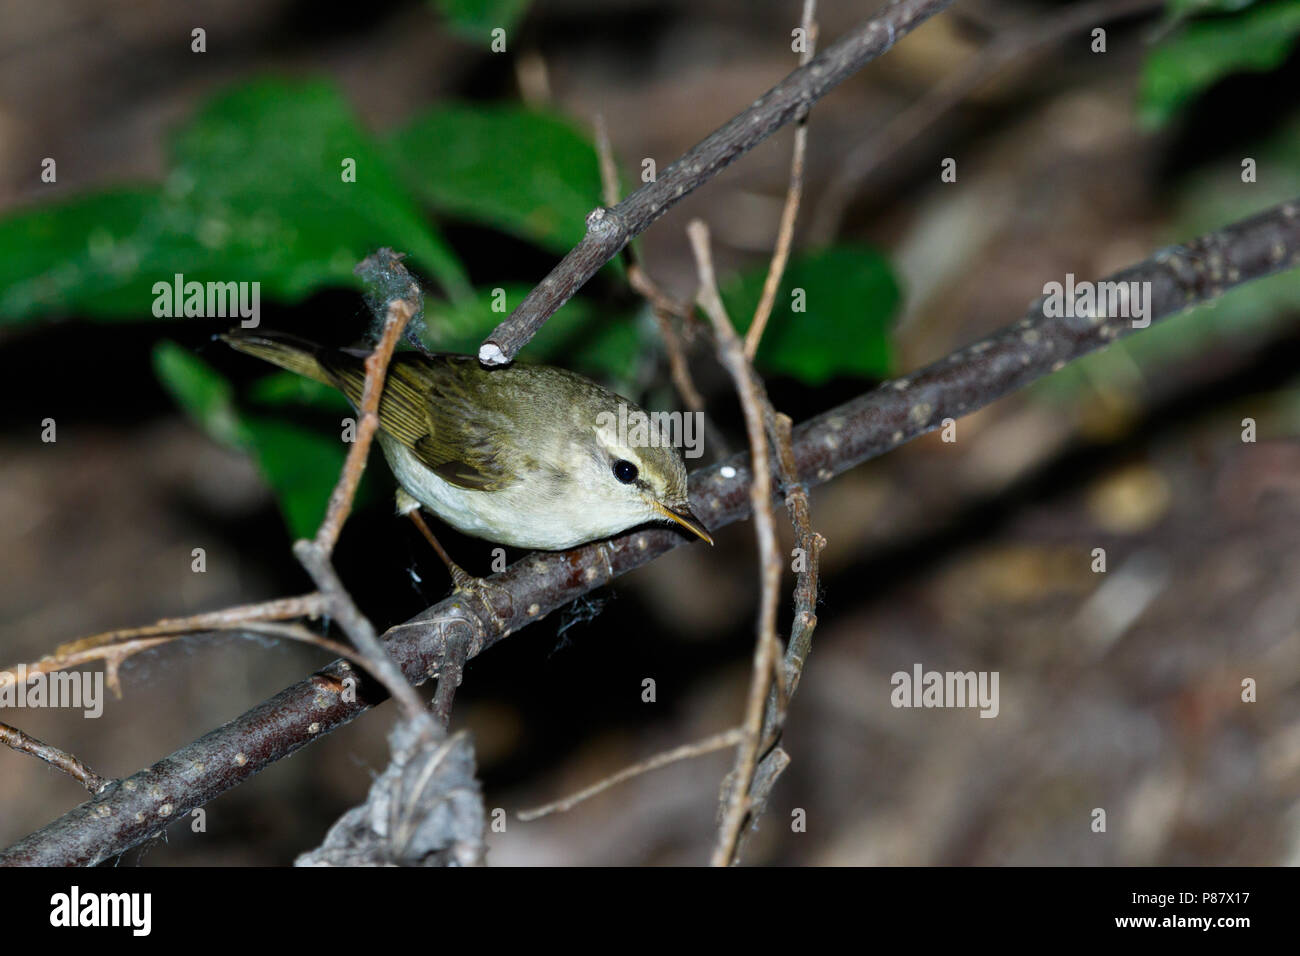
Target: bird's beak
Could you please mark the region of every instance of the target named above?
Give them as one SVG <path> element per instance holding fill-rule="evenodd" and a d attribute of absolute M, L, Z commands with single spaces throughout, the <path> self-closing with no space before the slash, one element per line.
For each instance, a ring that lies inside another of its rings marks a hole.
<path fill-rule="evenodd" d="M 690 510 L 686 504 L 675 510 L 670 509 L 657 501 L 651 501 L 651 506 L 666 519 L 676 523 L 687 529 L 711 545 L 715 542 L 700 520 Z"/>

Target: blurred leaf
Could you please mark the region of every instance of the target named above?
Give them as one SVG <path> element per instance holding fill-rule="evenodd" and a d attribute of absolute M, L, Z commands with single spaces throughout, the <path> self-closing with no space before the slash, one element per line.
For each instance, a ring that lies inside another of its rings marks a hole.
<path fill-rule="evenodd" d="M 528 7 L 530 0 L 434 0 L 435 4 L 455 32 L 468 40 L 481 40 L 486 44 L 490 38 L 490 31 L 499 26 L 508 31 L 516 24 Z"/>
<path fill-rule="evenodd" d="M 438 212 L 497 228 L 557 252 L 566 252 L 586 234 L 586 215 L 601 202 L 601 183 L 595 146 L 569 122 L 555 115 L 513 106 L 458 105 L 435 108 L 394 134 L 390 141 L 398 166 L 405 172 L 412 187 Z"/>
<path fill-rule="evenodd" d="M 152 357 L 155 374 L 177 403 L 205 433 L 226 447 L 247 448 L 249 436 L 235 408 L 232 386 L 225 378 L 190 351 L 171 341 L 161 341 L 155 346 Z"/>
<path fill-rule="evenodd" d="M 323 516 L 346 455 L 346 446 L 338 436 L 332 437 L 290 423 L 268 418 L 241 416 L 233 400 L 233 389 L 229 382 L 207 363 L 174 342 L 162 341 L 154 348 L 153 359 L 157 377 L 181 407 L 202 430 L 219 443 L 253 454 L 265 479 L 274 492 L 292 537 L 313 536 Z"/>
<path fill-rule="evenodd" d="M 547 322 L 525 348 L 520 357 L 523 361 L 563 365 L 592 376 L 626 382 L 632 377 L 641 348 L 639 331 L 629 315 L 606 315 L 584 298 L 573 298 Z M 493 311 L 494 290 L 481 290 L 473 300 L 455 304 L 428 302 L 423 339 L 431 350 L 475 354 L 482 339 L 520 303 L 531 287 L 516 283 L 502 286 L 504 311 Z"/>
<path fill-rule="evenodd" d="M 331 437 L 273 418 L 247 417 L 244 422 L 251 436 L 252 449 L 262 472 L 273 489 L 291 535 L 296 538 L 310 537 L 315 534 L 324 515 L 345 459 L 347 447 L 337 435 Z"/>
<path fill-rule="evenodd" d="M 356 285 L 352 267 L 373 249 L 383 244 L 406 251 L 453 295 L 468 294 L 468 285 L 455 257 L 393 175 L 338 93 L 329 84 L 263 81 L 241 87 L 210 102 L 174 137 L 172 171 L 163 186 L 113 190 L 23 212 L 0 221 L 0 323 L 56 310 L 105 317 L 152 317 L 153 284 L 183 273 L 187 281 L 258 281 L 262 297 L 294 302 L 324 284 Z M 344 159 L 356 161 L 356 183 L 342 181 Z"/>
<path fill-rule="evenodd" d="M 1263 72 L 1279 67 L 1286 59 L 1300 32 L 1300 0 L 1273 0 L 1232 15 L 1188 22 L 1177 33 L 1159 43 L 1148 53 L 1143 68 L 1139 97 L 1141 121 L 1152 127 L 1163 125 L 1183 106 L 1212 85 L 1230 74 L 1246 71 Z"/>
<path fill-rule="evenodd" d="M 265 376 L 250 385 L 246 394 L 251 401 L 272 405 L 307 405 L 345 413 L 351 410 L 351 406 L 341 392 L 330 386 L 287 371 L 281 371 Z"/>
<path fill-rule="evenodd" d="M 778 291 L 774 307 L 756 357 L 756 364 L 765 371 L 792 376 L 814 386 L 840 374 L 876 378 L 888 375 L 893 362 L 889 328 L 900 303 L 900 290 L 886 258 L 870 248 L 843 245 L 824 248 L 791 258 Z M 742 333 L 748 329 L 758 304 L 767 270 L 766 266 L 737 276 L 723 286 L 722 293 L 729 315 Z M 803 289 L 805 312 L 792 312 L 792 290 Z"/>

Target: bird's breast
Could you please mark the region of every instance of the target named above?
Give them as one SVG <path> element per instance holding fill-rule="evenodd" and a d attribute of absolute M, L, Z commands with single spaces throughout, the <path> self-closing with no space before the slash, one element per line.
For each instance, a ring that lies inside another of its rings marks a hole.
<path fill-rule="evenodd" d="M 609 536 L 625 529 L 628 525 L 610 526 L 580 493 L 557 496 L 541 493 L 526 480 L 517 481 L 500 490 L 488 491 L 463 488 L 443 480 L 425 465 L 401 442 L 380 431 L 377 437 L 395 478 L 409 494 L 441 519 L 463 533 L 510 546 L 531 549 L 560 550 Z"/>

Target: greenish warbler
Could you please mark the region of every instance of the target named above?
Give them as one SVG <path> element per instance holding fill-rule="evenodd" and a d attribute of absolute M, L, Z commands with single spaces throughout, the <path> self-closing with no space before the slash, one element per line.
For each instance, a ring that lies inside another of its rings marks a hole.
<path fill-rule="evenodd" d="M 377 440 L 399 484 L 398 511 L 409 514 L 422 506 L 463 533 L 521 548 L 562 549 L 609 536 L 650 521 L 670 520 L 712 544 L 708 531 L 688 508 L 686 468 L 677 450 L 657 440 L 635 448 L 623 443 L 610 421 L 617 421 L 620 403 L 630 412 L 641 412 L 634 404 L 578 374 L 557 368 L 522 364 L 487 370 L 472 356 L 399 352 L 392 357 L 379 405 Z M 221 337 L 234 348 L 340 390 L 355 407 L 360 404 L 365 374 L 363 352 L 326 349 L 280 334 L 235 333 Z"/>

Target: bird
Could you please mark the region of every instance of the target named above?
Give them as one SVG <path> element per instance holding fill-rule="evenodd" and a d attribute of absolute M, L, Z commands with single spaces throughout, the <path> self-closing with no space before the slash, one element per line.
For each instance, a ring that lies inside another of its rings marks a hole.
<path fill-rule="evenodd" d="M 576 373 L 561 368 L 517 362 L 501 368 L 484 368 L 474 356 L 403 350 L 392 355 L 379 405 L 376 439 L 399 486 L 396 495 L 398 513 L 411 516 L 448 565 L 458 586 L 463 583 L 456 567 L 418 516 L 421 507 L 465 534 L 521 549 L 561 550 L 615 535 L 643 524 L 668 520 L 712 545 L 707 527 L 689 508 L 686 469 L 679 451 L 651 429 L 651 440 L 630 444 L 616 426 L 621 405 L 625 417 L 645 414 L 635 403 Z M 283 333 L 236 331 L 220 336 L 232 348 L 341 391 L 354 407 L 360 406 L 365 378 L 365 350 L 323 347 Z"/>

